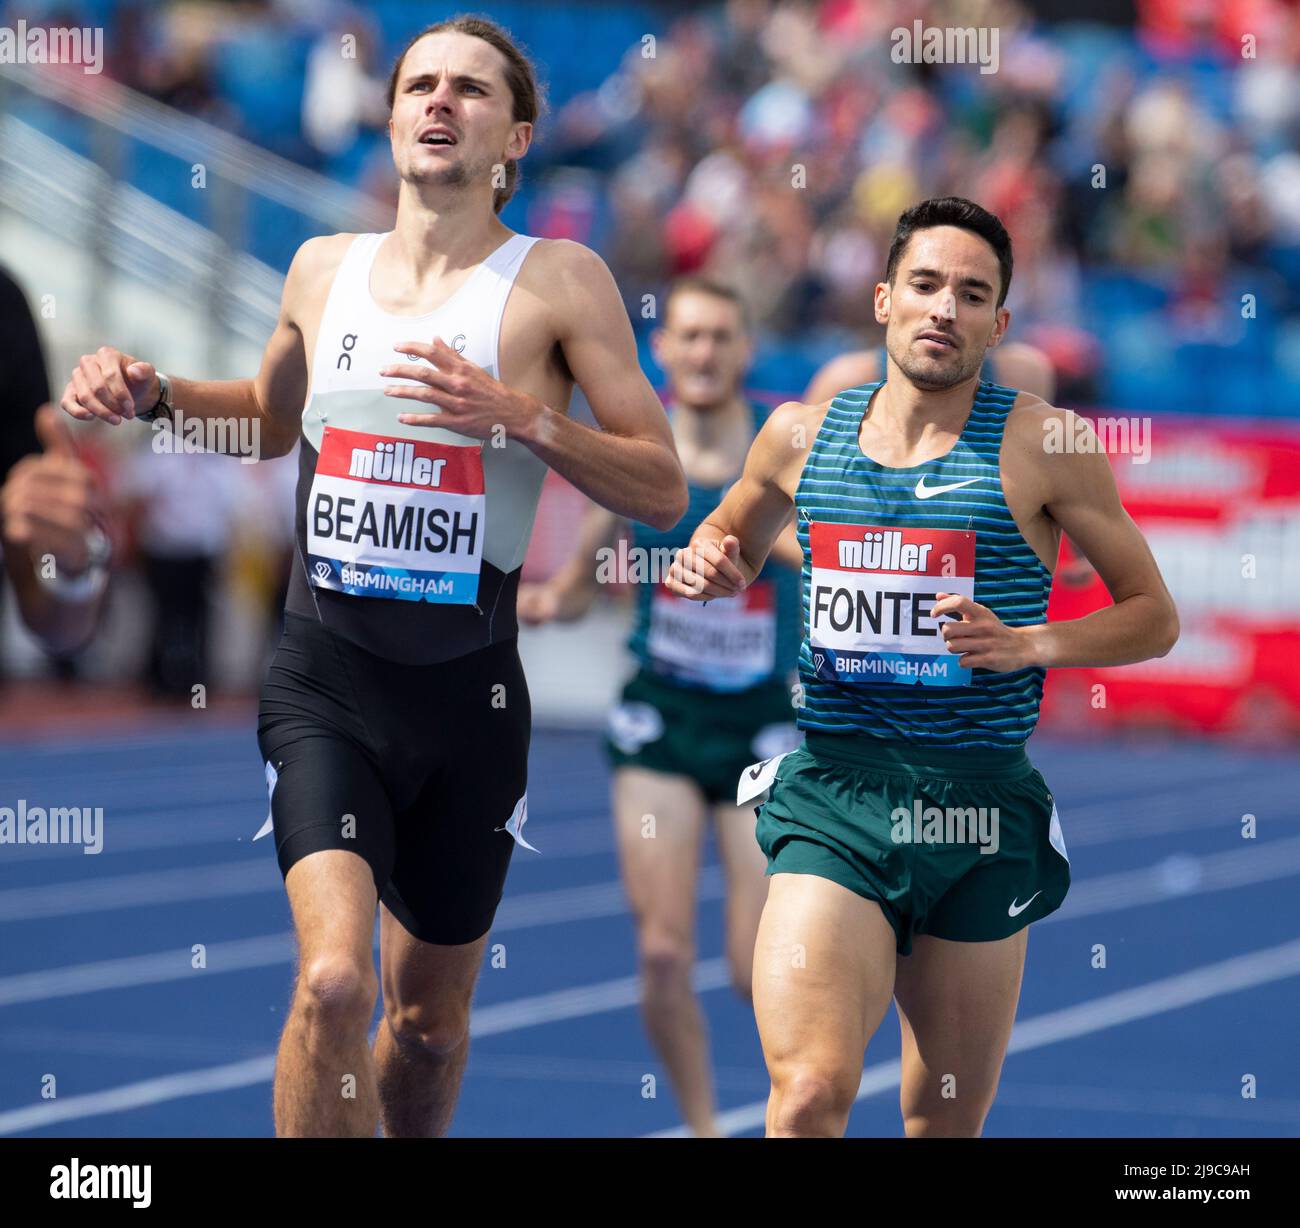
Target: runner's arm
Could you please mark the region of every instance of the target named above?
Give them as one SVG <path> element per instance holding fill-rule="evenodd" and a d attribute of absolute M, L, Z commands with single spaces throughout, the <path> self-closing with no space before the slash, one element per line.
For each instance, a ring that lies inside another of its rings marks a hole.
<path fill-rule="evenodd" d="M 331 251 L 345 235 L 308 240 L 297 252 L 285 281 L 278 321 L 264 353 L 257 377 L 224 381 L 171 378 L 173 407 L 191 419 L 249 420 L 255 424 L 256 455 L 265 459 L 290 453 L 300 433 L 299 421 L 308 386 L 308 371 L 303 337 L 297 322 L 299 308 L 309 294 L 320 291 L 321 274 Z M 160 387 L 154 366 L 106 345 L 92 355 L 83 356 L 63 394 L 60 406 L 74 417 L 85 420 L 97 418 L 115 425 L 156 404 Z M 327 265 L 331 275 L 336 261 Z"/>
<path fill-rule="evenodd" d="M 664 408 L 639 366 L 634 334 L 613 277 L 601 257 L 577 243 L 553 243 L 547 271 L 556 334 L 569 370 L 586 396 L 601 430 L 593 429 L 538 401 L 519 436 L 527 447 L 600 506 L 663 531 L 674 526 L 686 510 L 689 495 Z"/>
<path fill-rule="evenodd" d="M 777 537 L 770 551 L 771 559 L 795 571 L 801 571 L 803 563 L 803 552 L 798 540 L 793 514 L 792 506 L 786 524 Z"/>
<path fill-rule="evenodd" d="M 730 488 L 719 507 L 700 524 L 687 548 L 674 562 L 665 583 L 677 595 L 703 600 L 737 595 L 756 577 L 792 515 L 792 498 L 781 482 L 804 449 L 792 451 L 792 440 L 800 437 L 798 427 L 807 435 L 805 418 L 809 408 L 798 402 L 786 402 L 770 415 L 750 448 L 741 478 Z"/>
<path fill-rule="evenodd" d="M 1110 666 L 1126 664 L 1166 655 L 1177 641 L 1179 630 L 1177 610 L 1145 538 L 1122 505 L 1111 468 L 1089 425 L 1087 431 L 1097 449 L 1048 454 L 1045 469 L 1048 479 L 1046 510 L 1099 573 L 1115 604 L 1078 619 L 1052 621 L 1025 629 L 1032 639 L 1034 662 L 1045 667 Z M 1077 423 L 1066 423 L 1078 434 Z M 1048 411 L 1058 415 L 1069 411 Z"/>
<path fill-rule="evenodd" d="M 597 505 L 591 505 L 581 523 L 577 547 L 569 561 L 544 583 L 534 586 L 521 586 L 520 616 L 526 621 L 574 621 L 586 615 L 594 602 L 598 589 L 596 552 L 614 545 L 618 537 L 621 518 L 614 513 Z M 535 595 L 524 601 L 524 588 L 531 588 Z"/>

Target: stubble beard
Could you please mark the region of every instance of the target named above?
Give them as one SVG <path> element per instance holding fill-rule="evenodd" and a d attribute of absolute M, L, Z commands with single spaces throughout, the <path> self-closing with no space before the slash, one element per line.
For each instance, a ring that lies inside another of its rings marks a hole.
<path fill-rule="evenodd" d="M 459 189 L 464 189 L 475 183 L 489 180 L 496 161 L 486 157 L 472 163 L 465 159 L 443 167 L 416 167 L 410 162 L 402 178 L 408 183 L 418 186 L 432 186 Z"/>
<path fill-rule="evenodd" d="M 946 363 L 937 358 L 919 357 L 913 354 L 909 348 L 899 353 L 890 350 L 890 356 L 910 382 L 919 388 L 928 391 L 944 391 L 966 381 L 979 370 L 984 357 L 982 353 L 974 354 L 955 364 Z"/>

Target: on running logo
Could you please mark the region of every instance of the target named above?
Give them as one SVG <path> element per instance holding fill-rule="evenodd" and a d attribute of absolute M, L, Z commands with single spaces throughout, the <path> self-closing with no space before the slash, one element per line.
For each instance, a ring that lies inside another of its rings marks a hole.
<path fill-rule="evenodd" d="M 128 1199 L 134 1208 L 148 1208 L 151 1204 L 151 1165 L 130 1165 L 82 1164 L 75 1155 L 67 1165 L 56 1165 L 51 1170 L 50 1197 L 56 1199 Z"/>

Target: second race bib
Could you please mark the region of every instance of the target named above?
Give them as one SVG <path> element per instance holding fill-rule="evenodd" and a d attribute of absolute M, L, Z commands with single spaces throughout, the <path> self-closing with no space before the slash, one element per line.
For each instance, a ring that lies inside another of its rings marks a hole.
<path fill-rule="evenodd" d="M 776 630 L 775 589 L 770 581 L 757 580 L 736 597 L 703 603 L 679 597 L 660 584 L 652 595 L 647 647 L 651 655 L 677 677 L 721 690 L 740 690 L 757 684 L 773 672 L 775 664 Z"/>

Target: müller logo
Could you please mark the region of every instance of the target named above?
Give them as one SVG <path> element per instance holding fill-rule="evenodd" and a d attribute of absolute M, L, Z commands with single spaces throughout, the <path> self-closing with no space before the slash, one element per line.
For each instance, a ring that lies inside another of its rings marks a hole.
<path fill-rule="evenodd" d="M 434 487 L 441 485 L 443 467 L 448 463 L 445 458 L 434 459 L 415 455 L 415 445 L 409 442 L 380 442 L 375 444 L 374 449 L 352 448 L 349 476 L 366 480 L 390 481 L 406 484 Z"/>
<path fill-rule="evenodd" d="M 838 543 L 839 565 L 844 568 L 861 568 L 893 572 L 922 572 L 928 567 L 928 555 L 934 544 L 904 544 L 902 531 L 867 531 L 862 541 L 842 540 Z"/>

